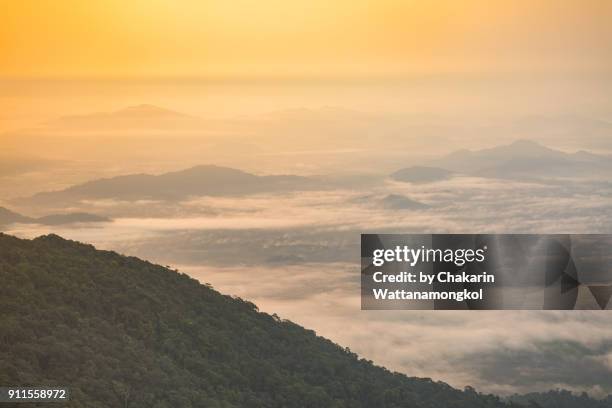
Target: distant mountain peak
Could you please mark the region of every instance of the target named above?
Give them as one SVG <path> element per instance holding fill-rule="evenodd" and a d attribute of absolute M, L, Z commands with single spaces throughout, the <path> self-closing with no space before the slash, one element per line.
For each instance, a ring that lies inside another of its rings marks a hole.
<path fill-rule="evenodd" d="M 440 181 L 448 179 L 453 176 L 453 172 L 440 167 L 416 166 L 404 168 L 392 173 L 390 177 L 396 181 L 418 183 Z"/>
<path fill-rule="evenodd" d="M 210 171 L 229 172 L 239 174 L 237 173 L 244 174 L 249 174 L 242 170 L 229 167 L 212 164 L 200 164 L 181 170 L 176 171 L 181 172 L 204 171 Z"/>
<path fill-rule="evenodd" d="M 479 150 L 464 150 L 456 151 L 440 159 L 432 161 L 435 164 L 455 171 L 482 177 L 507 178 L 538 178 L 585 177 L 594 178 L 605 177 L 609 172 L 612 166 L 612 162 L 604 157 L 584 151 L 571 153 L 551 148 L 534 141 L 526 139 L 519 139 L 510 143 Z"/>
<path fill-rule="evenodd" d="M 264 193 L 310 190 L 320 188 L 326 188 L 325 184 L 313 178 L 293 175 L 257 175 L 233 168 L 214 165 L 201 165 L 189 168 L 157 175 L 145 174 L 132 174 L 93 180 L 58 191 L 38 193 L 32 197 L 16 200 L 20 202 L 39 203 L 60 202 L 64 204 L 75 200 L 88 199 L 114 198 L 127 200 L 138 199 L 179 200 L 189 197 L 206 196 L 231 196 Z"/>
<path fill-rule="evenodd" d="M 150 118 L 169 117 L 188 117 L 190 116 L 176 111 L 150 104 L 140 104 L 127 107 L 116 111 L 110 114 L 122 116 L 136 117 L 145 118 L 152 117 Z"/>
<path fill-rule="evenodd" d="M 412 199 L 403 195 L 397 194 L 389 194 L 381 200 L 383 207 L 388 209 L 395 210 L 415 210 L 428 208 L 428 205 Z"/>
<path fill-rule="evenodd" d="M 0 226 L 4 226 L 17 223 L 50 225 L 63 225 L 81 223 L 92 223 L 107 222 L 111 221 L 109 218 L 93 214 L 80 212 L 72 213 L 52 214 L 37 218 L 25 216 L 10 210 L 4 207 L 0 207 Z"/>
<path fill-rule="evenodd" d="M 28 222 L 31 220 L 30 218 L 15 212 L 4 207 L 0 207 L 0 226 L 8 224 L 23 222 Z"/>
<path fill-rule="evenodd" d="M 57 119 L 46 123 L 47 126 L 67 129 L 90 130 L 96 131 L 112 129 L 139 128 L 163 128 L 176 129 L 177 126 L 192 126 L 199 123 L 200 118 L 151 104 L 139 104 L 112 111 L 72 115 L 63 116 Z"/>
<path fill-rule="evenodd" d="M 508 144 L 500 145 L 486 149 L 473 151 L 470 153 L 479 154 L 483 154 L 522 155 L 524 154 L 531 155 L 547 154 L 560 155 L 566 154 L 564 152 L 553 149 L 531 140 L 525 139 L 518 139 Z"/>
<path fill-rule="evenodd" d="M 518 139 L 509 144 L 509 146 L 518 147 L 528 147 L 530 148 L 541 147 L 539 148 L 546 147 L 541 144 L 537 142 L 527 139 Z"/>

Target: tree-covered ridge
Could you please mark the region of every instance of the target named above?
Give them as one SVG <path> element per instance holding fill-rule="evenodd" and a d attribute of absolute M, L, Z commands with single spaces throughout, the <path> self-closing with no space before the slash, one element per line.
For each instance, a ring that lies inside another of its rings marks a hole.
<path fill-rule="evenodd" d="M 185 275 L 132 257 L 127 257 L 50 235 L 33 240 L 22 240 L 0 233 L 0 385 L 62 385 L 71 387 L 72 397 L 69 407 L 369 407 L 451 408 L 510 407 L 496 397 L 477 394 L 473 390 L 459 391 L 443 383 L 390 372 L 293 323 L 262 313 L 251 303 L 223 295 Z"/>
<path fill-rule="evenodd" d="M 608 408 L 612 407 L 612 395 L 602 400 L 596 400 L 589 397 L 586 393 L 578 394 L 574 394 L 566 390 L 553 390 L 543 393 L 531 393 L 523 395 L 515 395 L 509 398 L 509 400 L 526 406 L 530 408 Z"/>

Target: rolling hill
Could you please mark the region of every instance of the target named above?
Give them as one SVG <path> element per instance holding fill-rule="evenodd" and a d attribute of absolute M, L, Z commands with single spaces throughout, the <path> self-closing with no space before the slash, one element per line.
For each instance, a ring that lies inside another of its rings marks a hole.
<path fill-rule="evenodd" d="M 52 235 L 29 241 L 0 234 L 0 308 L 2 312 L 0 343 L 0 384 L 31 384 L 70 385 L 73 398 L 71 406 L 96 407 L 118 406 L 141 407 L 423 407 L 505 407 L 496 397 L 456 390 L 445 384 L 392 373 L 358 357 L 351 352 L 293 323 L 260 312 L 249 302 L 222 295 L 183 274 L 133 258 L 103 251 Z"/>
<path fill-rule="evenodd" d="M 3 207 L 0 207 L 0 226 L 16 223 L 28 223 L 33 221 L 33 219 L 20 214 Z"/>
<path fill-rule="evenodd" d="M 111 219 L 102 216 L 86 213 L 78 213 L 52 214 L 36 218 L 25 216 L 0 206 L 0 227 L 16 223 L 50 225 L 62 225 L 80 223 L 90 223 L 107 222 Z"/>
<path fill-rule="evenodd" d="M 509 178 L 558 178 L 562 177 L 571 178 L 586 177 L 591 178 L 608 177 L 612 168 L 612 162 L 610 158 L 582 151 L 572 153 L 568 153 L 546 147 L 538 143 L 526 140 L 519 140 L 510 144 L 476 151 L 459 151 L 442 158 L 437 164 L 454 171 L 482 177 Z"/>
<path fill-rule="evenodd" d="M 394 194 L 389 194 L 380 200 L 382 207 L 387 209 L 394 210 L 416 210 L 428 208 L 429 206 L 420 202 L 414 200 L 402 195 Z"/>
<path fill-rule="evenodd" d="M 44 123 L 46 129 L 50 131 L 75 132 L 85 133 L 90 132 L 143 130 L 165 130 L 193 128 L 201 128 L 204 122 L 202 119 L 161 107 L 149 104 L 140 104 L 109 112 L 100 112 L 88 114 L 64 116 Z"/>
<path fill-rule="evenodd" d="M 84 199 L 109 199 L 132 200 L 142 199 L 175 200 L 187 198 L 193 196 L 208 196 L 241 195 L 317 188 L 321 183 L 313 178 L 290 175 L 280 175 L 260 176 L 230 168 L 211 165 L 202 165 L 179 171 L 166 173 L 160 175 L 136 174 L 96 180 L 73 186 L 61 191 L 39 193 L 31 197 L 18 200 L 25 203 L 54 204 L 65 202 L 72 202 Z"/>
<path fill-rule="evenodd" d="M 390 178 L 400 181 L 416 183 L 444 180 L 455 174 L 460 174 L 488 178 L 504 178 L 524 180 L 545 179 L 608 179 L 612 171 L 612 158 L 583 151 L 568 153 L 550 148 L 529 140 L 518 140 L 513 143 L 480 150 L 460 150 L 428 163 L 435 167 L 418 166 L 403 168 L 392 174 Z"/>
<path fill-rule="evenodd" d="M 404 168 L 397 171 L 391 175 L 391 178 L 397 181 L 416 183 L 423 183 L 446 180 L 453 176 L 453 172 L 442 168 L 419 166 L 414 166 L 412 167 Z"/>
<path fill-rule="evenodd" d="M 314 407 L 506 408 L 523 406 L 478 393 L 470 388 L 460 391 L 440 382 L 393 373 L 291 322 L 258 311 L 256 306 L 242 299 L 225 296 L 185 275 L 132 257 L 123 256 L 51 235 L 31 240 L 23 240 L 0 233 L 0 328 L 0 383 L 16 385 L 62 385 L 71 387 L 71 407 L 267 407 Z M 576 408 L 604 408 L 598 401 L 588 398 Z"/>

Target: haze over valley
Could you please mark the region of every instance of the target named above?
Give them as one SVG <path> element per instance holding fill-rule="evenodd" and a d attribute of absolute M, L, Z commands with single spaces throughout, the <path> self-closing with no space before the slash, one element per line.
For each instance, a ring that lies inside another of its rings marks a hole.
<path fill-rule="evenodd" d="M 219 291 L 253 301 L 263 310 L 293 320 L 393 370 L 504 395 L 561 388 L 602 396 L 612 392 L 610 357 L 612 353 L 610 318 L 591 312 L 371 312 L 359 310 L 359 233 L 489 232 L 512 233 L 612 233 L 612 159 L 607 149 L 567 148 L 573 143 L 545 143 L 546 137 L 526 138 L 511 131 L 495 140 L 484 137 L 458 143 L 464 129 L 448 123 L 434 131 L 431 119 L 362 113 L 351 110 L 331 108 L 289 110 L 256 119 L 206 120 L 148 104 L 107 113 L 70 116 L 49 122 L 9 144 L 12 159 L 3 167 L 0 223 L 6 233 L 28 238 L 50 233 L 168 265 L 212 285 Z M 232 123 L 231 135 L 211 132 Z M 91 149 L 93 134 L 108 141 Z M 605 121 L 598 121 L 597 132 L 608 132 Z M 537 371 L 539 365 L 555 365 L 555 370 Z M 588 364 L 577 352 L 588 354 Z M 396 138 L 401 130 L 409 137 Z M 340 135 L 329 141 L 328 134 Z"/>
<path fill-rule="evenodd" d="M 0 32 L 0 270 L 0 308 L 6 312 L 0 328 L 0 386 L 50 384 L 70 386 L 74 406 L 177 407 L 398 407 L 517 408 L 565 408 L 607 408 L 612 398 L 612 315 L 609 311 L 438 311 L 361 310 L 360 239 L 363 233 L 463 233 L 612 234 L 612 1 L 601 0 L 484 1 L 429 0 L 187 1 L 154 0 L 54 1 L 5 1 Z M 581 286 L 581 305 L 612 308 L 611 289 L 600 280 Z M 541 293 L 527 288 L 524 293 L 535 306 Z"/>

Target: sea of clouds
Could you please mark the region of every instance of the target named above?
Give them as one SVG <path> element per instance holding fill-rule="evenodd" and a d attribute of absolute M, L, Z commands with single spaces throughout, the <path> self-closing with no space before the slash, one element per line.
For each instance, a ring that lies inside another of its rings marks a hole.
<path fill-rule="evenodd" d="M 612 393 L 612 315 L 606 312 L 576 311 L 561 312 L 543 311 L 360 311 L 359 233 L 462 233 L 612 233 L 612 184 L 599 182 L 573 181 L 549 183 L 459 177 L 434 183 L 412 184 L 387 181 L 372 189 L 347 189 L 233 197 L 202 197 L 180 202 L 83 202 L 79 210 L 103 209 L 114 218 L 110 223 L 86 226 L 46 227 L 34 225 L 16 225 L 6 232 L 25 237 L 32 237 L 51 232 L 70 238 L 175 267 L 223 292 L 253 301 L 264 311 L 301 324 L 377 363 L 412 376 L 429 377 L 459 387 L 471 385 L 481 391 L 505 394 L 561 388 L 589 392 L 597 396 Z M 423 209 L 388 209 L 383 200 L 390 194 L 400 195 L 425 205 Z"/>

